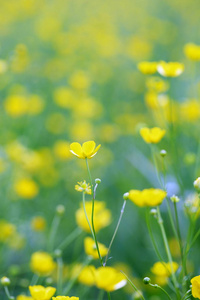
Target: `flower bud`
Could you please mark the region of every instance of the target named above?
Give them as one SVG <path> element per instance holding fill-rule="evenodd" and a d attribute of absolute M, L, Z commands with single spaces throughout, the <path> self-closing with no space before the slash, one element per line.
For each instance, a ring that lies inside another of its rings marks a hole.
<path fill-rule="evenodd" d="M 151 280 L 149 277 L 145 277 L 143 280 L 143 283 L 147 285 L 148 284 L 152 281 Z"/>
<path fill-rule="evenodd" d="M 96 177 L 95 182 L 96 184 L 100 184 L 101 183 L 101 179 L 97 178 Z"/>
<path fill-rule="evenodd" d="M 160 155 L 163 157 L 165 157 L 167 155 L 167 151 L 163 149 L 163 150 L 160 151 Z"/>
<path fill-rule="evenodd" d="M 128 200 L 129 196 L 129 193 L 127 192 L 123 194 L 123 198 L 124 200 Z"/>
<path fill-rule="evenodd" d="M 53 279 L 51 277 L 47 277 L 45 281 L 45 283 L 47 286 L 51 286 L 53 283 Z"/>
<path fill-rule="evenodd" d="M 54 252 L 55 257 L 58 258 L 62 256 L 62 250 L 58 249 L 57 248 Z"/>
<path fill-rule="evenodd" d="M 176 203 L 180 201 L 180 198 L 178 196 L 174 195 L 171 197 L 170 198 L 173 203 Z"/>
<path fill-rule="evenodd" d="M 1 278 L 1 284 L 4 286 L 9 286 L 10 284 L 10 279 L 9 278 L 4 276 L 4 277 Z"/>
<path fill-rule="evenodd" d="M 65 212 L 65 208 L 64 205 L 59 205 L 56 207 L 56 211 L 57 215 L 62 216 L 63 216 Z"/>
<path fill-rule="evenodd" d="M 194 182 L 193 184 L 195 188 L 199 193 L 200 191 L 200 177 L 198 177 Z"/>
<path fill-rule="evenodd" d="M 157 216 L 157 210 L 154 208 L 150 210 L 150 214 L 154 216 Z"/>

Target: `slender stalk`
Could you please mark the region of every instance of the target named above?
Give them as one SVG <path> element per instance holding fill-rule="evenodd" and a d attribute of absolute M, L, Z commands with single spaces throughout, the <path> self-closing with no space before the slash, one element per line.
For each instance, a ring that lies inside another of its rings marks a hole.
<path fill-rule="evenodd" d="M 61 219 L 59 215 L 57 214 L 56 214 L 52 222 L 52 223 L 51 227 L 48 242 L 49 240 L 48 245 L 48 250 L 49 252 L 53 252 L 55 239 L 56 235 L 60 222 Z"/>
<path fill-rule="evenodd" d="M 169 247 L 167 238 L 165 230 L 163 225 L 163 221 L 161 216 L 159 207 L 157 205 L 158 222 L 159 225 L 161 230 L 162 235 L 165 248 L 169 263 L 170 263 L 171 272 L 172 276 L 172 280 L 178 297 L 180 300 L 180 294 L 178 286 L 178 284 L 174 271 L 173 267 L 173 263 L 171 253 Z"/>
<path fill-rule="evenodd" d="M 141 292 L 134 284 L 126 274 L 122 271 L 120 271 L 126 278 L 130 285 L 132 286 L 134 290 L 138 292 L 140 294 L 140 298 L 143 300 L 145 300 L 145 299 L 142 294 Z"/>
<path fill-rule="evenodd" d="M 168 297 L 168 299 L 172 300 L 172 299 L 165 289 L 164 289 L 160 286 L 156 284 L 153 284 L 149 283 L 149 285 L 155 288 L 159 288 L 162 292 L 164 292 L 167 297 Z"/>
<path fill-rule="evenodd" d="M 61 257 L 58 257 L 57 260 L 57 264 L 58 268 L 57 273 L 57 289 L 58 295 L 62 294 L 62 290 L 63 278 L 63 261 Z"/>
<path fill-rule="evenodd" d="M 64 250 L 62 249 L 64 249 L 72 242 L 83 232 L 81 228 L 78 227 L 74 229 L 63 241 L 57 248 L 58 249 Z"/>
<path fill-rule="evenodd" d="M 91 232 L 93 237 L 93 239 L 95 239 L 94 236 L 93 230 L 90 223 L 89 218 L 88 218 L 85 204 L 85 194 L 83 191 L 82 195 L 83 207 L 85 215 L 86 218 Z"/>
<path fill-rule="evenodd" d="M 99 246 L 97 240 L 94 224 L 94 195 L 92 181 L 91 175 L 88 162 L 87 158 L 84 160 L 86 160 L 86 164 L 89 177 L 90 181 L 91 188 L 92 192 L 92 210 L 91 221 L 92 229 L 90 228 L 93 236 L 94 242 L 95 240 L 96 247 L 101 264 L 103 267 L 103 260 L 100 253 Z"/>
<path fill-rule="evenodd" d="M 97 300 L 103 300 L 103 298 L 105 291 L 104 290 L 100 290 L 99 295 Z"/>
<path fill-rule="evenodd" d="M 9 290 L 7 286 L 4 286 L 4 289 L 7 296 L 9 300 L 14 300 L 14 297 L 10 295 L 10 294 Z"/>
<path fill-rule="evenodd" d="M 30 285 L 32 285 L 30 286 L 36 285 L 37 281 L 38 283 L 39 278 L 40 277 L 36 274 L 33 275 Z"/>
<path fill-rule="evenodd" d="M 120 215 L 118 222 L 113 235 L 109 245 L 106 257 L 103 265 L 106 266 L 107 260 L 108 260 L 108 256 L 112 246 L 114 240 L 118 230 L 119 226 L 121 222 L 121 221 L 124 211 L 126 204 L 126 200 L 124 200 Z"/>

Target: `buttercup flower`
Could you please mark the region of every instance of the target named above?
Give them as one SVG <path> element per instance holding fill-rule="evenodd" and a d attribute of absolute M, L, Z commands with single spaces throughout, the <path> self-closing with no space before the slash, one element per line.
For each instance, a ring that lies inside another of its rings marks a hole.
<path fill-rule="evenodd" d="M 29 286 L 30 293 L 34 300 L 50 300 L 53 295 L 55 294 L 56 290 L 56 288 L 52 287 L 46 287 L 46 288 L 40 285 L 36 285 L 34 286 Z"/>
<path fill-rule="evenodd" d="M 58 297 L 53 297 L 52 300 L 79 300 L 79 297 L 77 297 L 71 296 L 73 297 L 65 296 L 56 296 Z"/>
<path fill-rule="evenodd" d="M 192 289 L 192 295 L 195 299 L 196 298 L 200 299 L 200 275 L 199 275 L 197 276 L 196 276 L 191 279 Z"/>
<path fill-rule="evenodd" d="M 90 194 L 91 196 L 91 186 L 88 184 L 87 184 L 85 180 L 82 182 L 78 182 L 77 186 L 76 184 L 75 186 L 75 190 L 79 191 L 80 192 L 84 192 L 86 194 Z"/>
<path fill-rule="evenodd" d="M 167 194 L 168 193 L 160 189 L 149 188 L 151 189 L 145 189 L 141 191 L 139 190 L 130 190 L 129 193 L 129 200 L 130 200 L 136 205 L 141 207 L 148 206 L 152 207 L 155 206 L 160 205 L 166 196 Z"/>
<path fill-rule="evenodd" d="M 31 226 L 32 230 L 37 231 L 44 231 L 46 226 L 46 220 L 41 216 L 35 216 L 31 221 Z"/>
<path fill-rule="evenodd" d="M 140 130 L 140 134 L 146 143 L 156 143 L 160 142 L 161 138 L 162 139 L 166 132 L 165 130 L 158 128 L 160 127 L 155 127 L 150 129 L 150 128 L 145 127 Z"/>
<path fill-rule="evenodd" d="M 95 243 L 93 239 L 89 237 L 86 237 L 84 240 L 84 248 L 87 255 L 93 257 L 94 259 L 98 259 L 99 258 Z M 108 250 L 103 244 L 99 243 L 98 244 L 100 253 L 102 257 L 106 256 Z"/>
<path fill-rule="evenodd" d="M 28 178 L 23 178 L 18 180 L 17 180 L 14 185 L 14 189 L 17 195 L 22 198 L 27 199 L 31 199 L 38 195 L 39 190 L 38 186 L 32 179 Z"/>
<path fill-rule="evenodd" d="M 157 69 L 158 73 L 163 76 L 166 77 L 176 77 L 180 75 L 181 75 L 184 70 L 184 65 L 182 63 L 176 62 L 171 62 L 167 63 L 167 62 L 162 61 L 158 64 Z"/>
<path fill-rule="evenodd" d="M 151 271 L 154 275 L 159 276 L 166 277 L 170 277 L 172 273 L 171 265 L 168 261 L 168 263 L 162 262 L 163 263 L 159 262 L 156 262 L 151 269 Z M 172 266 L 174 274 L 176 272 L 178 268 L 178 264 L 176 262 L 172 262 Z"/>
<path fill-rule="evenodd" d="M 82 147 L 79 143 L 75 142 L 70 145 L 70 152 L 79 158 L 85 159 L 86 158 L 91 158 L 96 154 L 99 149 L 101 145 L 98 145 L 96 148 L 96 143 L 93 141 L 89 141 L 84 143 L 83 142 Z"/>
<path fill-rule="evenodd" d="M 55 263 L 52 258 L 48 253 L 44 252 L 36 252 L 32 254 L 31 259 L 30 266 L 33 272 L 45 276 L 50 274 L 54 269 L 56 264 Z"/>
<path fill-rule="evenodd" d="M 158 63 L 156 62 L 140 62 L 137 66 L 141 73 L 149 75 L 153 74 L 157 72 L 157 67 Z"/>
<path fill-rule="evenodd" d="M 200 61 L 200 46 L 192 43 L 189 43 L 185 45 L 184 48 L 184 52 L 187 58 L 194 61 Z"/>
<path fill-rule="evenodd" d="M 109 225 L 111 221 L 111 215 L 110 210 L 106 209 L 105 206 L 105 202 L 95 201 L 94 208 L 94 223 L 95 231 L 97 232 L 101 229 Z M 81 208 L 79 208 L 76 212 L 76 221 L 79 226 L 85 231 L 89 233 L 90 233 L 90 229 L 86 218 L 85 215 L 83 207 L 81 202 Z M 85 205 L 87 214 L 89 220 L 91 220 L 92 210 L 92 201 L 88 201 Z"/>
<path fill-rule="evenodd" d="M 32 297 L 24 295 L 18 295 L 16 299 L 17 300 L 34 300 Z"/>
<path fill-rule="evenodd" d="M 84 267 L 79 275 L 78 280 L 81 283 L 88 286 L 93 286 L 95 283 L 95 270 L 96 270 L 94 266 L 92 265 Z"/>
<path fill-rule="evenodd" d="M 101 289 L 103 289 L 109 292 L 119 289 L 125 286 L 127 282 L 127 281 L 122 273 L 121 273 L 114 268 L 110 267 L 101 267 L 95 270 L 95 278 L 96 286 Z"/>

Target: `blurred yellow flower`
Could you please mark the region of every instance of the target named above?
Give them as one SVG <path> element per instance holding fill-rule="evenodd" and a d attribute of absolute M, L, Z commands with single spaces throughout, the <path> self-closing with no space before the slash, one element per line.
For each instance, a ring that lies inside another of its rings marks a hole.
<path fill-rule="evenodd" d="M 187 58 L 194 61 L 200 61 L 200 46 L 192 43 L 187 43 L 184 47 L 184 52 Z"/>
<path fill-rule="evenodd" d="M 181 116 L 185 122 L 186 121 L 190 122 L 193 121 L 197 121 L 200 117 L 200 104 L 198 100 L 194 99 L 190 99 L 190 100 L 184 102 L 180 104 L 180 110 Z"/>
<path fill-rule="evenodd" d="M 52 287 L 46 287 L 46 288 L 40 285 L 36 285 L 34 286 L 29 286 L 30 293 L 34 300 L 50 300 L 51 297 L 55 294 L 56 290 L 56 288 Z"/>
<path fill-rule="evenodd" d="M 26 243 L 24 236 L 23 236 L 19 233 L 16 232 L 12 237 L 13 238 L 8 239 L 8 242 L 7 243 L 10 248 L 16 250 L 21 250 L 23 247 L 24 249 L 24 247 Z"/>
<path fill-rule="evenodd" d="M 16 233 L 16 229 L 15 225 L 12 224 L 7 222 L 6 220 L 0 220 L 0 240 L 1 242 L 5 242 L 6 241 Z"/>
<path fill-rule="evenodd" d="M 159 74 L 165 77 L 177 77 L 177 76 L 181 75 L 184 70 L 184 64 L 177 62 L 172 62 L 166 63 L 168 62 L 160 61 L 162 62 L 158 63 L 157 70 Z"/>
<path fill-rule="evenodd" d="M 145 189 L 141 191 L 139 190 L 130 190 L 129 193 L 129 199 L 136 205 L 140 207 L 149 206 L 151 207 L 154 206 L 160 205 L 163 201 L 167 194 L 167 192 L 160 189 L 157 189 L 152 188 L 148 189 Z"/>
<path fill-rule="evenodd" d="M 95 270 L 96 270 L 94 266 L 92 265 L 88 266 L 87 266 L 82 269 L 79 275 L 78 280 L 81 283 L 88 286 L 91 286 L 95 284 Z"/>
<path fill-rule="evenodd" d="M 156 62 L 140 62 L 137 66 L 141 73 L 148 75 L 151 75 L 157 72 L 157 67 L 158 63 Z"/>
<path fill-rule="evenodd" d="M 14 189 L 17 195 L 22 198 L 27 199 L 31 199 L 38 195 L 39 190 L 38 186 L 32 179 L 28 178 L 21 178 L 23 179 L 18 179 L 14 184 Z"/>
<path fill-rule="evenodd" d="M 94 223 L 95 231 L 97 232 L 101 229 L 109 225 L 111 221 L 111 214 L 110 210 L 106 209 L 105 206 L 105 202 L 95 201 L 94 208 Z M 86 218 L 85 215 L 83 207 L 81 202 L 81 208 L 79 208 L 76 212 L 76 221 L 78 225 L 79 226 L 85 231 L 89 233 L 90 233 L 90 229 Z M 92 201 L 88 201 L 85 205 L 87 214 L 89 220 L 91 220 L 92 210 Z"/>
<path fill-rule="evenodd" d="M 16 299 L 17 300 L 34 300 L 32 297 L 24 295 L 18 295 Z"/>
<path fill-rule="evenodd" d="M 53 297 L 52 300 L 79 300 L 79 297 L 77 297 L 71 296 L 73 297 L 65 296 L 55 296 L 57 297 Z"/>
<path fill-rule="evenodd" d="M 32 230 L 37 231 L 44 231 L 46 226 L 46 221 L 43 217 L 39 216 L 34 216 L 36 217 L 32 218 L 31 222 L 31 226 Z"/>
<path fill-rule="evenodd" d="M 154 76 L 150 76 L 152 77 L 148 77 L 146 81 L 146 87 L 151 91 L 153 91 L 157 93 L 161 93 L 167 91 L 169 87 L 169 84 L 165 81 L 160 78 L 161 77 Z"/>
<path fill-rule="evenodd" d="M 27 97 L 22 96 L 18 95 L 12 95 L 8 97 L 4 103 L 4 106 L 6 113 L 12 117 L 19 117 L 25 114 L 26 114 L 28 106 L 28 101 Z"/>
<path fill-rule="evenodd" d="M 57 105 L 63 108 L 69 109 L 70 108 L 71 108 L 75 100 L 75 96 L 73 91 L 70 89 L 66 87 L 58 87 L 54 92 L 54 100 Z"/>
<path fill-rule="evenodd" d="M 42 112 L 44 107 L 44 102 L 42 98 L 40 96 L 36 95 L 32 95 L 28 97 L 28 100 L 27 113 L 31 115 L 36 115 Z"/>
<path fill-rule="evenodd" d="M 96 148 L 96 143 L 93 141 L 83 142 L 82 147 L 79 143 L 75 142 L 70 145 L 70 152 L 79 158 L 83 159 L 88 158 L 92 158 L 97 152 L 101 146 L 102 145 L 98 145 Z"/>
<path fill-rule="evenodd" d="M 70 83 L 73 88 L 80 90 L 87 89 L 89 87 L 90 83 L 90 81 L 88 75 L 83 71 L 76 71 L 71 77 L 69 80 Z"/>
<path fill-rule="evenodd" d="M 192 295 L 195 299 L 196 298 L 200 299 L 200 275 L 199 275 L 197 276 L 196 276 L 191 279 L 192 289 Z"/>
<path fill-rule="evenodd" d="M 96 245 L 93 239 L 89 237 L 86 237 L 84 240 L 84 248 L 87 255 L 93 257 L 93 259 L 97 259 L 99 258 L 98 253 L 96 247 Z M 107 254 L 108 249 L 102 244 L 100 243 L 98 243 L 100 253 L 102 257 L 106 256 Z"/>
<path fill-rule="evenodd" d="M 176 262 L 172 262 L 172 266 L 171 265 L 168 261 L 168 263 L 162 262 L 156 262 L 151 269 L 151 271 L 154 275 L 164 277 L 170 277 L 172 273 L 172 269 L 173 267 L 173 269 L 174 274 L 177 270 L 179 266 Z"/>
<path fill-rule="evenodd" d="M 82 182 L 78 182 L 77 186 L 76 184 L 75 186 L 75 190 L 79 191 L 80 192 L 84 192 L 86 194 L 90 194 L 91 196 L 91 186 L 88 184 L 87 184 L 85 180 Z"/>
<path fill-rule="evenodd" d="M 35 273 L 40 275 L 45 276 L 49 275 L 54 270 L 56 265 L 51 256 L 51 255 L 45 252 L 36 252 L 32 254 L 30 264 L 31 270 Z"/>
<path fill-rule="evenodd" d="M 118 271 L 114 268 L 110 267 L 101 267 L 95 270 L 95 282 L 97 287 L 101 289 L 103 289 L 109 292 L 119 289 L 125 286 L 127 282 L 127 281 L 123 274 Z"/>
<path fill-rule="evenodd" d="M 162 139 L 166 132 L 165 130 L 158 128 L 160 127 L 155 127 L 150 129 L 150 128 L 145 127 L 140 130 L 140 134 L 146 143 L 156 143 L 160 142 L 161 138 Z"/>
<path fill-rule="evenodd" d="M 54 144 L 53 149 L 54 152 L 56 157 L 61 160 L 66 160 L 71 158 L 70 151 L 70 144 L 67 142 L 63 140 L 59 140 Z"/>

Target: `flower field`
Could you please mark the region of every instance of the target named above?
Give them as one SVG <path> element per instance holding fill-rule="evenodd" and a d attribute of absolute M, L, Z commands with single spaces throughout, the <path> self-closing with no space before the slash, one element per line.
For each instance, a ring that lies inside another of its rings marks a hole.
<path fill-rule="evenodd" d="M 0 157 L 0 300 L 7 300 L 153 300 L 166 299 L 177 300 L 200 299 L 200 107 L 200 75 L 199 0 L 123 0 L 95 0 L 2 0 L 0 12 Z"/>

